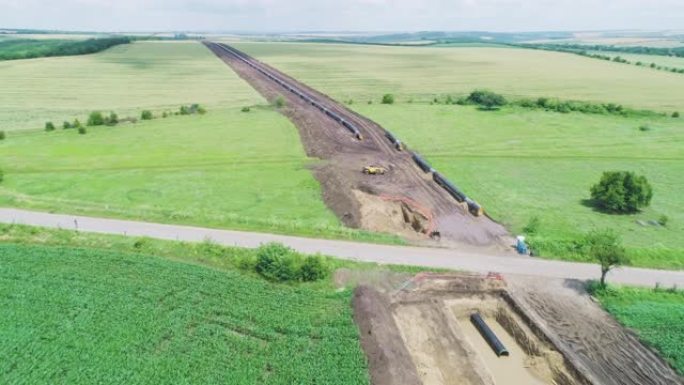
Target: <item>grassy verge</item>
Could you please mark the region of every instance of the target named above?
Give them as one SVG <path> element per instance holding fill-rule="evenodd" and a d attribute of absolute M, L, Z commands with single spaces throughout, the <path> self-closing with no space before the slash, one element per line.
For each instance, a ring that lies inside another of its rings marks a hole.
<path fill-rule="evenodd" d="M 595 291 L 594 295 L 600 300 L 602 304 L 620 323 L 636 332 L 642 341 L 656 349 L 680 374 L 684 375 L 684 327 L 684 290 L 664 290 L 642 289 L 623 287 L 608 287 L 610 288 Z"/>

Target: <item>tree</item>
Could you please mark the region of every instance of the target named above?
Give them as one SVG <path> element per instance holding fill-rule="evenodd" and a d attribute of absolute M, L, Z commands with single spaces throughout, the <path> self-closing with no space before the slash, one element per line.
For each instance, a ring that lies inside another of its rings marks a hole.
<path fill-rule="evenodd" d="M 45 123 L 45 131 L 53 131 L 55 130 L 55 126 L 54 126 L 53 122 L 50 121 Z"/>
<path fill-rule="evenodd" d="M 101 112 L 97 111 L 93 111 L 95 112 L 91 112 L 88 118 L 87 123 L 88 126 L 98 126 L 103 125 L 105 124 L 105 120 Z"/>
<path fill-rule="evenodd" d="M 78 133 L 82 135 L 85 135 L 87 132 L 86 128 L 82 126 L 78 128 Z"/>
<path fill-rule="evenodd" d="M 141 120 L 149 120 L 153 119 L 153 117 L 152 112 L 148 110 L 143 110 L 141 114 Z"/>
<path fill-rule="evenodd" d="M 0 133 L 0 140 L 5 140 L 6 136 L 6 132 L 3 130 L 1 130 Z"/>
<path fill-rule="evenodd" d="M 63 124 L 63 129 L 67 129 L 71 128 L 71 123 L 67 121 L 64 121 Z"/>
<path fill-rule="evenodd" d="M 329 270 L 321 256 L 315 255 L 306 257 L 300 269 L 300 279 L 305 282 L 311 282 L 319 280 L 325 278 L 329 274 Z"/>
<path fill-rule="evenodd" d="M 506 105 L 507 103 L 506 99 L 501 95 L 490 91 L 484 90 L 475 90 L 468 96 L 467 100 L 469 103 L 478 105 L 488 110 L 496 109 L 497 108 Z"/>
<path fill-rule="evenodd" d="M 275 100 L 275 105 L 277 108 L 281 108 L 285 106 L 285 100 L 283 96 L 281 95 L 279 95 Z"/>
<path fill-rule="evenodd" d="M 393 94 L 387 94 L 383 95 L 381 103 L 384 104 L 393 104 L 394 102 L 394 98 Z"/>
<path fill-rule="evenodd" d="M 82 126 L 80 121 L 77 119 L 76 118 L 72 124 L 72 127 L 75 128 L 80 128 Z"/>
<path fill-rule="evenodd" d="M 270 280 L 283 282 L 297 279 L 297 271 L 294 261 L 294 251 L 287 246 L 277 243 L 270 243 L 260 246 L 257 250 L 257 261 L 255 267 L 256 272 L 265 278 Z"/>
<path fill-rule="evenodd" d="M 679 112 L 677 111 L 672 113 L 672 118 L 679 118 L 680 116 Z"/>
<path fill-rule="evenodd" d="M 635 173 L 626 171 L 611 171 L 604 172 L 600 181 L 590 189 L 591 197 L 599 207 L 609 212 L 618 213 L 632 213 L 637 211 L 641 208 L 649 205 L 653 195 L 652 188 L 644 176 L 637 176 Z"/>
<path fill-rule="evenodd" d="M 612 230 L 597 230 L 587 234 L 585 238 L 585 244 L 587 248 L 588 255 L 600 264 L 601 270 L 600 285 L 605 288 L 607 273 L 613 268 L 627 264 L 629 261 L 626 255 L 625 250 L 622 246 L 620 236 Z"/>

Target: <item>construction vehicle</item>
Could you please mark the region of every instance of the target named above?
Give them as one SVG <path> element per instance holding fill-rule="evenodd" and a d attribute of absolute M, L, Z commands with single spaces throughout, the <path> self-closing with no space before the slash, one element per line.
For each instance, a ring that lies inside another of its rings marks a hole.
<path fill-rule="evenodd" d="M 387 170 L 383 167 L 377 166 L 367 166 L 363 168 L 363 172 L 364 174 L 373 175 L 383 175 L 385 174 Z"/>

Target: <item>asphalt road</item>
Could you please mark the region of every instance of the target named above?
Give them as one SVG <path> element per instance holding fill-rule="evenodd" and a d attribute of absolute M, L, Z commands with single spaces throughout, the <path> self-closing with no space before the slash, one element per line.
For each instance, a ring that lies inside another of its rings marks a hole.
<path fill-rule="evenodd" d="M 318 239 L 248 232 L 212 229 L 186 226 L 160 224 L 132 221 L 46 213 L 14 209 L 0 208 L 0 223 L 12 223 L 53 228 L 71 229 L 86 232 L 132 236 L 144 236 L 161 239 L 199 242 L 209 239 L 217 243 L 225 245 L 253 248 L 268 242 L 280 242 L 304 253 L 318 253 L 350 260 L 454 269 L 485 273 L 489 272 L 557 278 L 584 279 L 596 279 L 600 274 L 599 265 L 538 259 L 530 257 L 490 255 L 474 250 L 447 249 L 382 245 L 343 241 Z M 684 286 L 684 271 L 670 271 L 634 268 L 619 268 L 609 273 L 608 279 L 613 282 L 634 285 L 653 286 L 657 283 L 666 286 Z"/>

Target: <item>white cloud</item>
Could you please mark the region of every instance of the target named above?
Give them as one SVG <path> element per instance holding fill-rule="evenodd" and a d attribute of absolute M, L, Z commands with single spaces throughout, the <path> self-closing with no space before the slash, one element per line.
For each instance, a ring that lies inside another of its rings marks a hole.
<path fill-rule="evenodd" d="M 39 0 L 0 0 L 0 27 L 87 30 L 231 30 L 254 31 L 352 30 L 375 31 L 468 30 L 516 31 L 535 30 L 638 29 L 681 29 L 684 24 L 684 0 L 432 0 L 162 0 L 63 0 L 59 1 Z"/>

